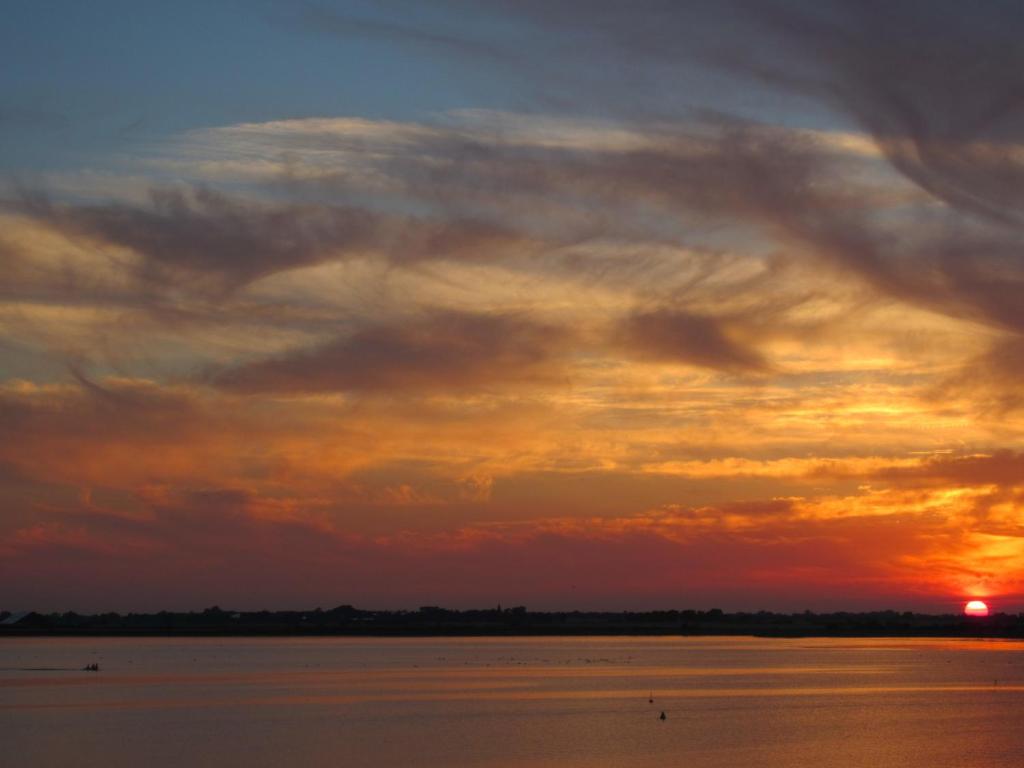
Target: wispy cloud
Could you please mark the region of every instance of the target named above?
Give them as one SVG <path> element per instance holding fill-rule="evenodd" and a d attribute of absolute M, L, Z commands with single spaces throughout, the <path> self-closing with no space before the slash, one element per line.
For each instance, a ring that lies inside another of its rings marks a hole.
<path fill-rule="evenodd" d="M 219 573 L 227 602 L 256 585 L 269 602 L 292 601 L 313 583 L 367 585 L 349 599 L 381 603 L 473 601 L 514 582 L 527 602 L 717 600 L 770 606 L 830 589 L 850 601 L 933 601 L 964 590 L 1019 595 L 1022 336 L 1021 126 L 1018 9 L 998 3 L 969 14 L 952 4 L 889 7 L 874 3 L 502 3 L 473 8 L 454 0 L 411 15 L 384 8 L 354 19 L 314 8 L 302 17 L 325 45 L 350 35 L 508 74 L 523 109 L 468 109 L 391 119 L 333 115 L 195 127 L 86 168 L 5 181 L 0 220 L 0 557 L 28 598 L 51 602 L 72 584 L 132 605 L 143 592 L 188 604 L 195 573 Z"/>

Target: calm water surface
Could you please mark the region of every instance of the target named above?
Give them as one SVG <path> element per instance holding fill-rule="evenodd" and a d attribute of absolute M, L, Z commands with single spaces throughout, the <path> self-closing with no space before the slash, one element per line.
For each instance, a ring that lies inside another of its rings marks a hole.
<path fill-rule="evenodd" d="M 906 766 L 999 768 L 1024 765 L 1024 644 L 1006 641 L 701 638 L 613 638 L 437 639 L 0 639 L 0 764 L 7 766 L 147 766 L 314 766 L 688 766 L 694 768 L 753 766 Z M 94 660 L 102 666 L 99 673 L 77 671 Z"/>

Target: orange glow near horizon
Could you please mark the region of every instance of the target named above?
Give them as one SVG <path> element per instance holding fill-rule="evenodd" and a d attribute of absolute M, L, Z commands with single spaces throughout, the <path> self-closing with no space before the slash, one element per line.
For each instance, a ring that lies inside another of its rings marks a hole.
<path fill-rule="evenodd" d="M 211 114 L 176 84 L 182 115 L 144 140 L 95 130 L 46 98 L 0 119 L 4 138 L 25 138 L 0 161 L 0 610 L 152 610 L 222 605 L 232 609 L 526 605 L 532 609 L 892 610 L 976 616 L 1024 610 L 1024 262 L 1024 145 L 1005 132 L 999 105 L 1017 105 L 1023 53 L 988 35 L 1019 22 L 946 25 L 945 14 L 907 13 L 907 29 L 880 3 L 834 13 L 800 2 L 738 22 L 713 4 L 601 4 L 542 14 L 529 3 L 487 3 L 437 36 L 445 11 L 423 15 L 424 34 L 381 34 L 366 55 L 387 55 L 379 90 L 351 71 L 353 99 L 335 99 L 336 66 L 323 74 L 326 91 L 305 86 L 317 66 L 295 67 L 302 118 L 251 77 L 253 105 Z M 426 76 L 414 100 L 387 80 L 436 38 L 429 61 L 462 82 Z M 529 52 L 529 77 L 467 65 L 477 51 L 512 53 Z M 689 44 L 665 45 L 663 26 L 716 40 L 718 76 Z M 113 126 L 148 112 L 132 84 L 109 117 Z M 1004 51 L 1005 77 L 993 67 L 977 68 L 978 52 Z M 595 89 L 592 53 L 608 72 L 629 73 Z M 923 65 L 903 66 L 922 38 L 935 45 Z M 780 63 L 774 50 L 782 36 L 801 47 Z M 36 93 L 34 68 L 26 65 L 20 92 Z M 900 73 L 899 88 L 870 76 L 875 70 Z M 797 109 L 776 107 L 787 83 Z M 735 78 L 745 104 L 719 87 Z M 59 115 L 60 130 L 32 130 Z M 971 75 L 948 89 L 949 71 Z M 751 77 L 772 61 L 773 77 Z"/>
<path fill-rule="evenodd" d="M 984 602 L 979 600 L 971 600 L 965 604 L 964 613 L 966 616 L 981 617 L 987 617 L 990 612 L 988 605 Z"/>

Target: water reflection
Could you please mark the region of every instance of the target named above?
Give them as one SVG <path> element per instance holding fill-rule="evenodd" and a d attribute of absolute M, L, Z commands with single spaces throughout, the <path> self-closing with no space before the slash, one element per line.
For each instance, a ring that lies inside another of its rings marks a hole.
<path fill-rule="evenodd" d="M 1017 766 L 1024 739 L 1016 725 L 1024 711 L 1024 646 L 1011 641 L 700 638 L 357 639 L 91 639 L 5 639 L 0 646 L 0 737 L 24 765 L 221 765 L 382 765 L 571 766 L 688 764 L 693 766 L 790 765 Z M 90 661 L 102 665 L 98 674 L 80 671 Z"/>

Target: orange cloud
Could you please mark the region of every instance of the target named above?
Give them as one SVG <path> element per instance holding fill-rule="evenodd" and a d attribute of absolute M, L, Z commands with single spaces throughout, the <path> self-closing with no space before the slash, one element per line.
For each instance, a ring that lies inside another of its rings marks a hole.
<path fill-rule="evenodd" d="M 657 25 L 636 8 L 517 3 L 482 12 L 519 14 L 523 34 L 540 25 L 558 63 L 599 41 L 610 65 L 596 100 L 574 65 L 545 81 L 567 114 L 460 112 L 408 123 L 333 116 L 196 129 L 132 157 L 136 178 L 92 170 L 45 176 L 54 188 L 10 191 L 0 202 L 0 561 L 17 600 L 40 607 L 132 606 L 355 601 L 390 605 L 511 601 L 564 605 L 721 605 L 736 607 L 932 606 L 965 594 L 1019 600 L 1024 414 L 1019 390 L 1024 333 L 1020 147 L 1013 135 L 1020 46 L 1004 36 L 1018 27 L 940 11 L 927 16 L 844 5 L 809 14 L 795 5 L 724 19 L 713 6 L 660 8 Z M 668 72 L 688 76 L 701 42 L 681 46 L 679 35 L 746 29 L 730 54 L 702 60 L 755 87 L 796 90 L 844 113 L 828 130 L 675 108 L 656 86 Z M 440 43 L 470 57 L 492 57 L 493 48 L 443 38 Z"/>

